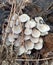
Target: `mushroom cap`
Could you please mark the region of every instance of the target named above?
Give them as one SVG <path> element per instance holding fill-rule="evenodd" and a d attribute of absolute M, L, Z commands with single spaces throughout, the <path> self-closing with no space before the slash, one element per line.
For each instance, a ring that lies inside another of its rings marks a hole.
<path fill-rule="evenodd" d="M 28 28 L 32 28 L 36 26 L 36 22 L 32 19 L 33 20 L 28 20 L 30 21 L 26 22 L 25 27 Z"/>
<path fill-rule="evenodd" d="M 42 49 L 43 45 L 43 40 L 44 39 L 40 38 L 38 43 L 34 45 L 34 47 L 37 51 L 38 50 Z"/>
<path fill-rule="evenodd" d="M 15 21 L 17 19 L 18 15 L 15 13 L 14 13 L 11 19 L 13 21 Z"/>
<path fill-rule="evenodd" d="M 37 24 L 37 29 L 41 32 L 46 32 L 50 30 L 50 27 L 46 24 L 39 24 L 38 26 Z"/>
<path fill-rule="evenodd" d="M 10 33 L 8 36 L 8 41 L 13 42 L 14 42 L 14 35 Z"/>
<path fill-rule="evenodd" d="M 23 14 L 19 16 L 20 23 L 21 22 L 25 22 L 31 19 L 30 18 L 27 14 Z"/>
<path fill-rule="evenodd" d="M 25 35 L 29 35 L 32 34 L 32 29 L 26 28 L 24 32 Z"/>
<path fill-rule="evenodd" d="M 18 26 L 14 26 L 14 28 L 12 28 L 12 30 L 14 34 L 18 34 L 22 32 L 22 28 L 19 24 Z"/>
<path fill-rule="evenodd" d="M 28 50 L 26 54 L 31 54 L 31 50 Z"/>
<path fill-rule="evenodd" d="M 24 40 L 28 40 L 32 37 L 30 35 L 25 35 Z"/>
<path fill-rule="evenodd" d="M 25 51 L 25 50 L 24 46 L 20 46 L 18 50 L 18 55 L 22 55 Z"/>
<path fill-rule="evenodd" d="M 40 38 L 36 38 L 32 37 L 30 38 L 31 42 L 36 43 L 38 43 L 39 39 Z"/>
<path fill-rule="evenodd" d="M 40 23 L 44 23 L 42 22 L 44 21 L 42 17 L 35 17 L 35 21 L 40 24 Z"/>
<path fill-rule="evenodd" d="M 48 32 L 44 32 L 42 33 L 41 31 L 41 36 L 49 35 L 48 34 Z"/>
<path fill-rule="evenodd" d="M 40 37 L 40 31 L 34 28 L 32 31 L 32 36 L 36 38 Z"/>
<path fill-rule="evenodd" d="M 25 41 L 25 46 L 26 50 L 30 50 L 34 48 L 34 43 L 33 43 L 29 40 L 27 41 Z"/>

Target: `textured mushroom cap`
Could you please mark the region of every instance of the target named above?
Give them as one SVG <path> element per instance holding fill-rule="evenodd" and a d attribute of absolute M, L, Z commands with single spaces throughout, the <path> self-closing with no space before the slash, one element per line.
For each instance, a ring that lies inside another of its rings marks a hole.
<path fill-rule="evenodd" d="M 26 28 L 24 32 L 25 35 L 29 35 L 32 34 L 32 29 Z"/>
<path fill-rule="evenodd" d="M 24 40 L 28 40 L 32 37 L 30 35 L 25 35 Z"/>
<path fill-rule="evenodd" d="M 41 36 L 49 35 L 48 34 L 48 32 L 44 32 L 42 33 L 41 31 Z"/>
<path fill-rule="evenodd" d="M 14 42 L 14 35 L 10 33 L 8 36 L 8 40 L 11 42 Z"/>
<path fill-rule="evenodd" d="M 50 30 L 50 27 L 46 24 L 39 24 L 38 26 L 37 24 L 37 29 L 41 32 L 46 32 Z"/>
<path fill-rule="evenodd" d="M 38 43 L 39 39 L 40 38 L 36 38 L 32 37 L 30 38 L 31 42 L 36 43 Z"/>
<path fill-rule="evenodd" d="M 28 49 L 27 54 L 31 54 L 31 50 L 29 50 Z"/>
<path fill-rule="evenodd" d="M 34 48 L 34 43 L 33 43 L 29 40 L 25 42 L 25 46 L 26 50 L 30 50 Z"/>
<path fill-rule="evenodd" d="M 25 51 L 25 50 L 24 46 L 20 46 L 18 50 L 18 55 L 22 55 Z"/>
<path fill-rule="evenodd" d="M 13 15 L 11 19 L 13 21 L 15 21 L 17 19 L 18 15 L 16 13 L 14 14 Z"/>
<path fill-rule="evenodd" d="M 40 31 L 34 28 L 32 31 L 32 36 L 36 38 L 40 37 Z"/>
<path fill-rule="evenodd" d="M 16 26 L 14 26 L 13 30 L 12 28 L 13 33 L 18 34 L 22 32 L 22 29 L 20 25 Z"/>
<path fill-rule="evenodd" d="M 38 43 L 34 45 L 34 47 L 37 51 L 38 50 L 42 49 L 43 45 L 43 40 L 44 39 L 40 38 Z"/>
<path fill-rule="evenodd" d="M 32 28 L 36 26 L 36 23 L 33 19 L 31 20 L 27 22 L 26 21 L 25 27 L 28 28 Z"/>
<path fill-rule="evenodd" d="M 21 22 L 25 22 L 31 19 L 30 18 L 27 14 L 23 14 L 19 16 L 20 23 Z"/>
<path fill-rule="evenodd" d="M 43 23 L 43 21 L 44 21 L 42 17 L 35 17 L 35 21 L 38 23 Z"/>

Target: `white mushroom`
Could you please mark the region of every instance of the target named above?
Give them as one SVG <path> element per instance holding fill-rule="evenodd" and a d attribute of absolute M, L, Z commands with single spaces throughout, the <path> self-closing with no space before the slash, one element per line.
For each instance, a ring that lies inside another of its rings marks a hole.
<path fill-rule="evenodd" d="M 46 24 L 39 24 L 38 26 L 37 24 L 37 29 L 41 32 L 46 32 L 50 30 L 50 27 Z"/>
<path fill-rule="evenodd" d="M 14 35 L 10 33 L 8 36 L 8 40 L 11 42 L 14 42 Z"/>
<path fill-rule="evenodd" d="M 43 40 L 44 39 L 40 38 L 38 43 L 34 45 L 34 47 L 37 51 L 38 50 L 42 49 L 43 45 Z"/>
<path fill-rule="evenodd" d="M 34 43 L 38 43 L 39 39 L 40 38 L 36 38 L 32 37 L 29 39 Z"/>
<path fill-rule="evenodd" d="M 40 37 L 40 31 L 34 28 L 32 31 L 32 36 L 36 38 Z"/>
<path fill-rule="evenodd" d="M 16 20 L 18 15 L 15 13 L 14 13 L 11 19 L 13 21 L 15 21 Z"/>
<path fill-rule="evenodd" d="M 31 50 L 28 50 L 26 54 L 31 54 Z"/>
<path fill-rule="evenodd" d="M 24 40 L 28 40 L 32 37 L 30 35 L 25 35 Z"/>
<path fill-rule="evenodd" d="M 24 46 L 20 46 L 18 50 L 18 55 L 22 55 L 25 51 L 25 50 Z"/>
<path fill-rule="evenodd" d="M 18 26 L 14 26 L 12 29 L 12 30 L 14 34 L 18 34 L 22 32 L 22 28 L 19 24 Z"/>
<path fill-rule="evenodd" d="M 19 16 L 20 23 L 21 22 L 25 22 L 31 19 L 30 18 L 27 14 L 23 14 Z"/>
<path fill-rule="evenodd" d="M 41 36 L 49 35 L 48 34 L 48 32 L 44 32 L 42 33 L 41 31 Z"/>
<path fill-rule="evenodd" d="M 35 17 L 35 21 L 39 24 L 42 24 L 44 21 L 42 17 Z"/>
<path fill-rule="evenodd" d="M 30 21 L 26 22 L 25 27 L 28 28 L 32 28 L 36 26 L 36 22 L 32 19 L 33 20 L 28 20 Z"/>
<path fill-rule="evenodd" d="M 25 35 L 29 35 L 32 34 L 32 29 L 26 28 L 24 32 Z"/>
<path fill-rule="evenodd" d="M 27 41 L 25 41 L 25 46 L 26 50 L 30 50 L 34 48 L 34 43 L 29 40 Z"/>

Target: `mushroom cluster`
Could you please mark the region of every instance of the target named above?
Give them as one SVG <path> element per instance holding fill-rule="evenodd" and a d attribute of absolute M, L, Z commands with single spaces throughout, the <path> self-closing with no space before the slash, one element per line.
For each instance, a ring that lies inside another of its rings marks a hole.
<path fill-rule="evenodd" d="M 42 36 L 43 36 L 47 35 L 49 30 L 50 30 L 50 27 L 46 24 L 45 23 L 42 17 L 35 17 L 35 19 L 31 19 L 27 14 L 23 14 L 19 16 L 15 13 L 12 17 L 10 21 L 10 22 L 9 26 L 5 29 L 5 32 L 9 33 L 8 34 L 6 41 L 6 45 L 9 46 L 12 44 L 13 44 L 16 49 L 17 47 L 17 55 L 22 55 L 23 53 L 27 54 L 31 54 L 31 50 L 34 48 L 34 49 L 38 50 L 42 49 L 43 45 L 43 40 Z"/>

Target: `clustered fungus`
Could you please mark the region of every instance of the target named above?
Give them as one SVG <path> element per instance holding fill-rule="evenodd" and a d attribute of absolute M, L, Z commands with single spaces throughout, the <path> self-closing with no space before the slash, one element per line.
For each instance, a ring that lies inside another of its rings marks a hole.
<path fill-rule="evenodd" d="M 8 34 L 6 41 L 6 45 L 9 46 L 13 43 L 14 47 L 16 47 L 18 51 L 17 50 L 17 55 L 22 55 L 23 53 L 27 54 L 31 54 L 31 51 L 33 48 L 37 50 L 41 50 L 43 46 L 44 41 L 42 37 L 43 36 L 48 35 L 48 30 L 49 32 L 50 28 L 46 23 L 45 24 L 43 18 L 39 16 L 40 17 L 35 17 L 35 19 L 31 19 L 27 14 L 23 14 L 19 16 L 15 13 L 12 17 L 10 21 L 10 22 L 9 26 L 5 29 L 5 32 L 9 33 Z M 13 33 L 13 34 L 12 35 L 12 33 Z"/>

